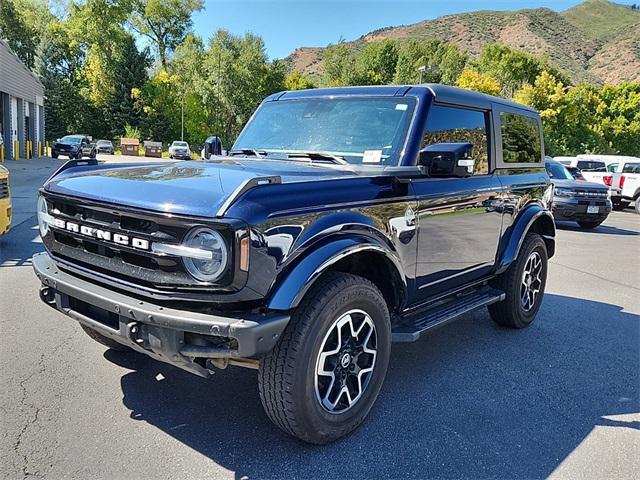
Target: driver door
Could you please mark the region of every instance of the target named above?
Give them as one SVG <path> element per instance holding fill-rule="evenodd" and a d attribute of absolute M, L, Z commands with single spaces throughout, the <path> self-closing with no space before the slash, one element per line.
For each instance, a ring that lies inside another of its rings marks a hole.
<path fill-rule="evenodd" d="M 501 199 L 502 184 L 493 170 L 494 165 L 491 138 L 491 112 L 434 103 L 431 108 L 424 130 L 422 148 L 439 143 L 468 143 L 472 144 L 473 175 L 462 178 L 430 178 L 426 176 L 413 181 L 412 185 L 418 202 L 417 222 L 418 228 L 418 244 L 416 272 L 417 300 L 422 301 L 487 275 L 494 267 L 502 225 Z"/>

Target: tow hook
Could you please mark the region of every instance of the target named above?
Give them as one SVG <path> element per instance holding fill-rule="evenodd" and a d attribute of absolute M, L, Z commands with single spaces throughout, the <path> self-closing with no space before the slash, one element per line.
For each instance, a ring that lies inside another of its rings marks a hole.
<path fill-rule="evenodd" d="M 145 341 L 141 338 L 139 338 L 140 328 L 140 324 L 137 322 L 131 322 L 126 325 L 126 336 L 132 341 L 138 344 L 141 344 Z"/>
<path fill-rule="evenodd" d="M 42 301 L 51 306 L 55 306 L 55 294 L 54 290 L 49 287 L 42 287 L 39 292 L 40 297 Z"/>

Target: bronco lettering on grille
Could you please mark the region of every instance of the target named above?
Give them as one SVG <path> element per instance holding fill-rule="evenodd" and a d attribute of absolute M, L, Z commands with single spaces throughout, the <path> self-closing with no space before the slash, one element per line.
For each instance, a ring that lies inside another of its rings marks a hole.
<path fill-rule="evenodd" d="M 129 246 L 141 250 L 149 250 L 150 245 L 148 240 L 129 236 L 122 234 L 83 225 L 73 222 L 69 222 L 58 218 L 54 218 L 54 226 L 64 230 L 100 240 L 113 243 L 119 245 Z"/>

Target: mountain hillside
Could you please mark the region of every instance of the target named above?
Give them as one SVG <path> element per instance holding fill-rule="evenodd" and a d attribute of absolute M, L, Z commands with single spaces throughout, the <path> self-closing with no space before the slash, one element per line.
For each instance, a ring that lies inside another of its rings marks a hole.
<path fill-rule="evenodd" d="M 478 54 L 484 43 L 499 42 L 515 48 L 523 49 L 537 55 L 545 55 L 570 75 L 575 82 L 586 81 L 597 83 L 618 83 L 628 80 L 640 80 L 640 10 L 632 10 L 630 6 L 621 5 L 602 0 L 588 0 L 574 8 L 559 13 L 546 8 L 531 9 L 505 12 L 485 11 L 450 15 L 409 25 L 381 29 L 371 32 L 347 44 L 355 48 L 361 47 L 364 43 L 389 39 L 420 39 L 435 38 L 453 43 L 467 51 L 473 56 Z M 288 59 L 295 68 L 313 77 L 322 76 L 322 48 L 297 48 Z"/>

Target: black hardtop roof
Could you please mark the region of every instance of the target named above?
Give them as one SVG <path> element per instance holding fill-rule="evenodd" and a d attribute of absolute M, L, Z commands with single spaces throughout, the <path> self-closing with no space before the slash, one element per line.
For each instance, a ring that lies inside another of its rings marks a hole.
<path fill-rule="evenodd" d="M 268 101 L 308 98 L 340 96 L 413 96 L 417 97 L 426 94 L 430 94 L 439 102 L 490 108 L 491 104 L 497 104 L 534 113 L 537 113 L 535 109 L 506 99 L 474 91 L 441 84 L 422 84 L 418 85 L 393 85 L 336 87 L 280 92 L 267 97 Z"/>

